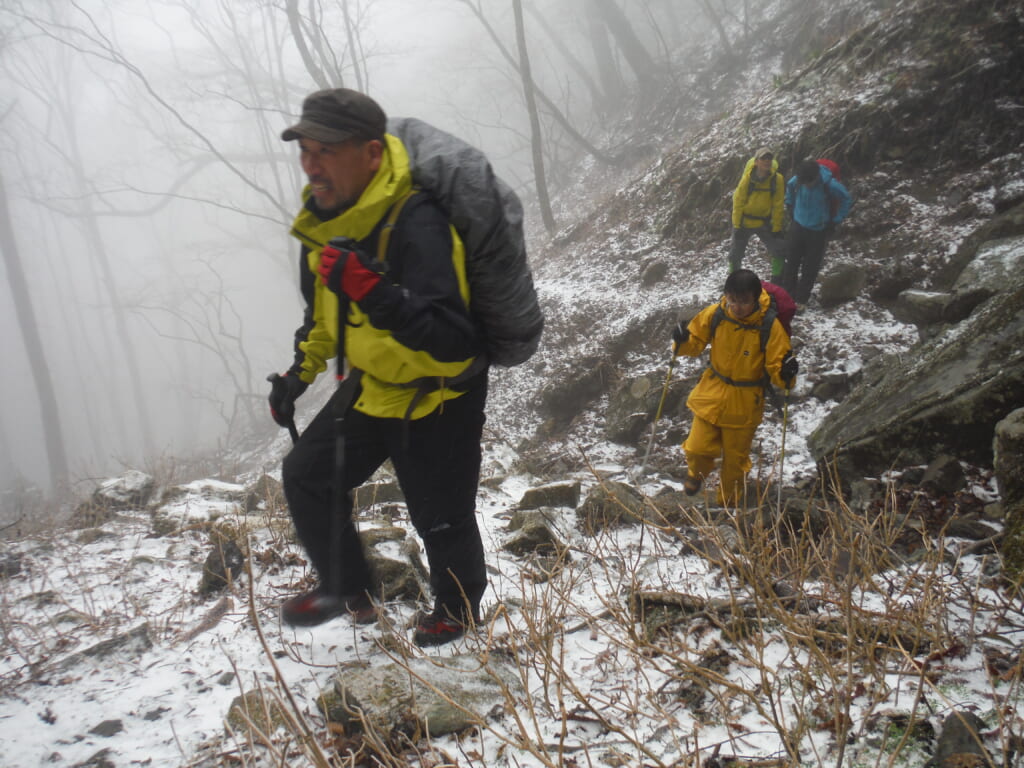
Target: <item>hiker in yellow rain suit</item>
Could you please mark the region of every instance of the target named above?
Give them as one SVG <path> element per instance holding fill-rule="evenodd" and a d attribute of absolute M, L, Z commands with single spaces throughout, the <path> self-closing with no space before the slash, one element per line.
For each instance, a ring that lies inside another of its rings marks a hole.
<path fill-rule="evenodd" d="M 789 338 L 775 314 L 770 295 L 764 290 L 758 276 L 750 270 L 741 269 L 732 272 L 726 280 L 723 299 L 699 312 L 685 328 L 680 322 L 673 330 L 674 354 L 697 357 L 710 344 L 710 363 L 686 402 L 694 416 L 692 428 L 683 446 L 688 470 L 683 489 L 690 495 L 697 494 L 717 459 L 721 457 L 721 480 L 717 497 L 720 504 L 728 506 L 742 502 L 745 494 L 745 475 L 751 469 L 750 450 L 755 432 L 763 417 L 765 386 L 769 383 L 790 390 L 795 383 L 798 365 L 791 352 Z"/>

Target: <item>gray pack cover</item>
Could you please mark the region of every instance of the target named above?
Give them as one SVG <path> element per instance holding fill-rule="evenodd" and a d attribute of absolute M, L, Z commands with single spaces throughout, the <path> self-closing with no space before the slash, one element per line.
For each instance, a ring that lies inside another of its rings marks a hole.
<path fill-rule="evenodd" d="M 486 332 L 489 362 L 503 366 L 515 366 L 526 360 L 537 350 L 544 322 L 527 260 L 523 230 L 523 209 L 515 192 L 496 175 L 482 151 L 451 135 L 415 118 L 393 118 L 388 120 L 387 131 L 402 141 L 409 155 L 414 184 L 438 201 L 461 236 L 466 248 L 466 268 L 471 290 L 471 310 Z"/>

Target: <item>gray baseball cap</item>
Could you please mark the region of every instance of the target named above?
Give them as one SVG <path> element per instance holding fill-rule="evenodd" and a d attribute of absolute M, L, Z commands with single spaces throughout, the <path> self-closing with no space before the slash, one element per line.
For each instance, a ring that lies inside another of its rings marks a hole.
<path fill-rule="evenodd" d="M 304 137 L 327 144 L 338 143 L 354 138 L 383 140 L 386 127 L 386 115 L 380 106 L 371 98 L 357 91 L 345 88 L 318 91 L 306 97 L 303 103 L 300 121 L 282 132 L 281 137 L 284 141 L 296 140 Z"/>

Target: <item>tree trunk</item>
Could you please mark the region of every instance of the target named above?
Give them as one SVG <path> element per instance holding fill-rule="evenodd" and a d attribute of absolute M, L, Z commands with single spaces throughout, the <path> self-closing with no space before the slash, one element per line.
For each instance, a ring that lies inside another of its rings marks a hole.
<path fill-rule="evenodd" d="M 517 46 L 519 50 L 519 70 L 522 78 L 525 100 L 529 116 L 531 129 L 531 142 L 533 165 L 537 194 L 543 222 L 549 234 L 553 233 L 556 228 L 548 194 L 543 157 L 541 129 L 534 96 L 534 89 L 526 43 L 521 0 L 513 0 L 513 8 L 515 20 Z"/>
<path fill-rule="evenodd" d="M 594 14 L 586 13 L 590 41 L 599 75 L 601 85 L 604 92 L 606 103 L 614 104 L 622 100 L 625 90 L 625 85 L 620 71 L 615 60 L 614 53 L 609 41 L 607 27 L 603 20 Z"/>
<path fill-rule="evenodd" d="M 656 69 L 653 59 L 641 42 L 624 12 L 619 7 L 614 0 L 593 0 L 594 5 L 604 21 L 609 31 L 615 39 L 620 50 L 634 72 L 641 90 L 646 90 L 653 84 L 656 74 Z"/>
<path fill-rule="evenodd" d="M 589 91 L 591 95 L 592 106 L 595 112 L 601 113 L 605 112 L 605 101 L 604 96 L 598 84 L 581 61 L 565 43 L 562 37 L 556 33 L 541 13 L 533 4 L 525 5 L 526 12 L 536 21 L 541 30 L 545 32 L 554 46 L 561 54 Z"/>
<path fill-rule="evenodd" d="M 306 43 L 306 38 L 298 8 L 298 0 L 286 0 L 286 12 L 293 39 L 306 69 L 320 89 L 327 89 L 331 87 L 326 77 L 315 61 Z"/>
<path fill-rule="evenodd" d="M 17 249 L 2 176 L 0 176 L 0 249 L 3 253 L 8 275 L 8 282 L 39 399 L 40 413 L 43 426 L 43 437 L 49 464 L 52 491 L 59 497 L 68 489 L 69 473 L 57 402 L 48 366 L 43 353 L 43 347 L 28 292 L 28 286 Z"/>
<path fill-rule="evenodd" d="M 732 47 L 721 19 L 720 14 L 715 11 L 709 0 L 700 0 L 700 4 L 709 20 L 715 28 L 719 36 L 722 48 L 727 55 L 731 57 L 732 53 Z"/>
<path fill-rule="evenodd" d="M 365 93 L 367 88 L 367 83 L 360 66 L 360 58 L 357 54 L 357 48 L 355 36 L 356 31 L 350 17 L 348 0 L 343 0 L 342 5 L 344 23 L 348 44 L 349 52 L 351 56 L 353 70 L 356 82 L 356 89 Z M 363 66 L 365 69 L 365 59 L 363 59 Z"/>

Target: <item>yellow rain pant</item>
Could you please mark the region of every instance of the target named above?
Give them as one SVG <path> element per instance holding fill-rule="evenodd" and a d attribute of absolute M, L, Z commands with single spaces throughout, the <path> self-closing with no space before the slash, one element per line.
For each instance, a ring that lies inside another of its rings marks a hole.
<path fill-rule="evenodd" d="M 756 427 L 725 428 L 719 427 L 695 415 L 690 433 L 683 444 L 689 473 L 704 480 L 713 469 L 715 460 L 721 456 L 722 461 L 718 494 L 718 503 L 733 507 L 743 501 L 746 474 L 751 468 L 750 452 Z"/>

